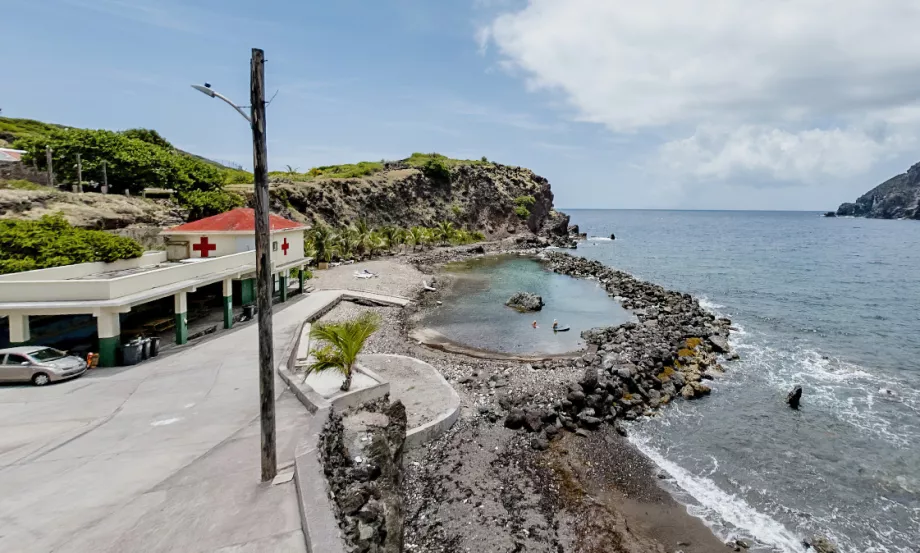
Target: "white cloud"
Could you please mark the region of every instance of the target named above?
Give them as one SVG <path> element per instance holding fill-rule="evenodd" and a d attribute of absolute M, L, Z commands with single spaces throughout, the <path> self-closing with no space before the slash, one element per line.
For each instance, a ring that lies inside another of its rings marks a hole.
<path fill-rule="evenodd" d="M 704 179 L 725 179 L 748 172 L 782 181 L 816 182 L 827 176 L 843 177 L 868 170 L 879 160 L 906 149 L 910 140 L 901 136 L 891 136 L 878 139 L 863 131 L 850 129 L 814 129 L 797 132 L 790 132 L 763 126 L 744 125 L 733 129 L 701 128 L 691 137 L 665 143 L 660 150 L 660 159 L 669 169 Z"/>
<path fill-rule="evenodd" d="M 680 166 L 698 176 L 725 178 L 749 170 L 786 180 L 806 180 L 815 173 L 831 175 L 868 169 L 879 160 L 914 143 L 920 93 L 920 3 L 915 0 L 627 0 L 530 0 L 525 8 L 497 16 L 478 36 L 490 39 L 506 66 L 525 75 L 530 89 L 562 93 L 578 120 L 602 124 L 613 131 L 623 133 L 649 131 L 669 137 L 692 136 L 664 144 L 661 155 L 681 160 Z"/>

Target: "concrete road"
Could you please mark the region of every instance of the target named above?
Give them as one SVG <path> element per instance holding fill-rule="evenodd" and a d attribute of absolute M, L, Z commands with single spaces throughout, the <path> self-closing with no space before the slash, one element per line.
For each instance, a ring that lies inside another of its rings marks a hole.
<path fill-rule="evenodd" d="M 260 484 L 256 326 L 249 324 L 134 367 L 119 369 L 96 369 L 81 378 L 40 388 L 25 386 L 0 386 L 0 552 L 184 552 L 305 551 L 293 484 L 272 485 Z M 291 461 L 308 413 L 276 380 L 279 418 L 279 466 Z M 274 311 L 275 359 L 277 364 L 300 322 L 322 299 L 309 296 Z"/>

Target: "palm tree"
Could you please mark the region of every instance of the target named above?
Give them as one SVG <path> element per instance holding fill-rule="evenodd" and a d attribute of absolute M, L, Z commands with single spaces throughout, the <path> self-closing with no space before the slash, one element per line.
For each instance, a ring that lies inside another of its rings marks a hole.
<path fill-rule="evenodd" d="M 347 229 L 339 234 L 336 245 L 339 255 L 344 259 L 352 259 L 359 244 L 357 237 L 351 229 Z"/>
<path fill-rule="evenodd" d="M 454 236 L 455 230 L 452 222 L 446 221 L 441 221 L 434 230 L 436 238 L 444 245 L 448 244 Z"/>
<path fill-rule="evenodd" d="M 368 312 L 358 318 L 338 323 L 320 323 L 313 326 L 310 332 L 310 339 L 326 343 L 322 348 L 312 350 L 313 362 L 307 366 L 306 375 L 331 369 L 341 372 L 345 378 L 340 390 L 349 391 L 351 385 L 353 371 L 357 358 L 364 346 L 366 341 L 380 326 L 380 317 L 376 313 Z"/>
<path fill-rule="evenodd" d="M 328 263 L 335 253 L 335 248 L 336 244 L 335 235 L 332 229 L 324 225 L 320 224 L 311 229 L 313 249 L 315 249 L 317 260 Z"/>
<path fill-rule="evenodd" d="M 286 165 L 286 172 L 289 177 L 293 177 L 294 176 L 299 172 L 299 168 L 296 168 L 290 165 Z"/>
<path fill-rule="evenodd" d="M 407 237 L 407 243 L 413 246 L 414 251 L 418 245 L 423 245 L 427 238 L 425 229 L 418 226 L 416 226 L 411 228 L 408 232 Z"/>
<path fill-rule="evenodd" d="M 399 228 L 388 226 L 380 229 L 380 234 L 384 242 L 384 247 L 389 250 L 392 251 L 394 247 L 399 244 Z"/>

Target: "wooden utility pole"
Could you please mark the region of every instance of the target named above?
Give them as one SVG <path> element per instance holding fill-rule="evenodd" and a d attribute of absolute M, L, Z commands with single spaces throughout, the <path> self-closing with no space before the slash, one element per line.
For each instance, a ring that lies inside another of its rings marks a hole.
<path fill-rule="evenodd" d="M 48 185 L 52 187 L 54 186 L 53 161 L 52 155 L 53 151 L 50 145 L 46 145 L 46 155 L 48 178 Z"/>
<path fill-rule="evenodd" d="M 77 188 L 77 192 L 83 193 L 82 180 L 82 169 L 81 154 L 77 152 L 76 157 L 77 163 L 76 163 L 78 183 Z"/>
<path fill-rule="evenodd" d="M 102 162 L 103 181 L 102 194 L 108 194 L 107 169 L 107 163 L 104 159 Z"/>
<path fill-rule="evenodd" d="M 253 48 L 251 62 L 251 125 L 253 137 L 255 244 L 257 271 L 257 292 L 259 355 L 260 407 L 261 421 L 261 476 L 263 482 L 271 480 L 275 477 L 277 470 L 275 423 L 273 345 L 272 324 L 272 295 L 271 246 L 270 241 L 267 149 L 265 129 L 264 58 L 264 52 L 260 49 Z"/>

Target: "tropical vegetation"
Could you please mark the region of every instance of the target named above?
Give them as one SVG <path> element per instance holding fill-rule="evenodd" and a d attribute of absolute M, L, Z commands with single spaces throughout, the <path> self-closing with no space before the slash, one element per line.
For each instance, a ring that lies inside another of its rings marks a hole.
<path fill-rule="evenodd" d="M 383 254 L 410 250 L 415 251 L 422 247 L 471 244 L 485 240 L 485 236 L 481 232 L 455 228 L 452 222 L 445 221 L 432 228 L 417 226 L 408 229 L 394 226 L 385 226 L 373 229 L 362 219 L 351 225 L 339 228 L 319 224 L 305 232 L 305 255 L 313 258 L 319 262 L 330 262 L 334 260 L 354 260 Z"/>
<path fill-rule="evenodd" d="M 357 359 L 367 340 L 380 327 L 380 317 L 376 313 L 368 312 L 354 319 L 342 322 L 328 323 L 318 323 L 313 325 L 310 332 L 310 339 L 319 342 L 321 346 L 311 351 L 313 361 L 306 367 L 306 377 L 311 374 L 331 370 L 339 371 L 344 377 L 344 381 L 341 387 L 341 391 L 348 391 L 351 387 L 353 372 Z"/>
<path fill-rule="evenodd" d="M 103 231 L 79 229 L 72 226 L 60 215 L 47 215 L 37 220 L 20 220 L 4 219 L 0 220 L 0 274 L 10 273 L 89 262 L 111 262 L 122 259 L 135 258 L 144 254 L 141 245 L 132 239 L 111 234 Z"/>

